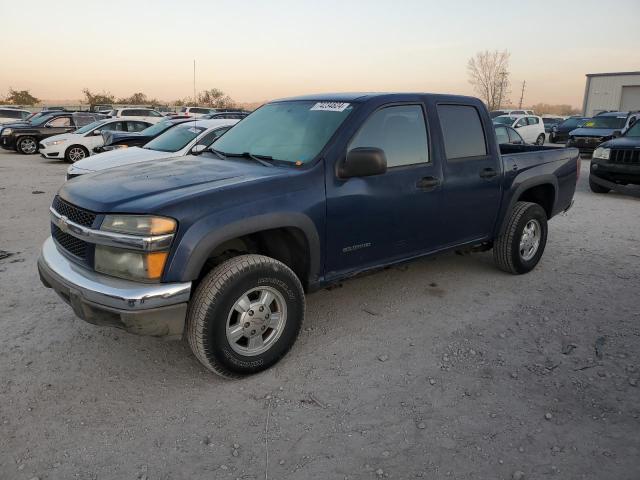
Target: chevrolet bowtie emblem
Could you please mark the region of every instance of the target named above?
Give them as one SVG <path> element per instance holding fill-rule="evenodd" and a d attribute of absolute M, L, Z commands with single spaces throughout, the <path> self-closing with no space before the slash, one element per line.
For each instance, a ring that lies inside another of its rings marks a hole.
<path fill-rule="evenodd" d="M 69 227 L 68 222 L 68 218 L 65 216 L 60 216 L 58 226 L 60 230 L 66 233 L 68 233 Z"/>

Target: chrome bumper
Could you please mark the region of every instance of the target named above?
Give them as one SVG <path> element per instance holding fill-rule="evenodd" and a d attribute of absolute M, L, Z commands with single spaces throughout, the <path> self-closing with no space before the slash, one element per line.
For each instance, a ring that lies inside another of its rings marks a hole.
<path fill-rule="evenodd" d="M 54 289 L 67 304 L 71 305 L 76 315 L 89 323 L 112 326 L 142 335 L 162 336 L 173 339 L 182 337 L 192 282 L 150 284 L 140 283 L 108 276 L 92 271 L 75 264 L 59 252 L 51 236 L 45 241 L 38 262 L 38 268 L 41 280 L 46 287 Z"/>

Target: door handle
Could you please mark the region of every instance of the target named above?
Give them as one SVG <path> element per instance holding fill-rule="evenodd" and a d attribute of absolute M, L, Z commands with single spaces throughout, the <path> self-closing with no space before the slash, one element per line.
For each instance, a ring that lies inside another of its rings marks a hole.
<path fill-rule="evenodd" d="M 491 168 L 484 168 L 479 174 L 480 177 L 486 179 L 492 178 L 496 176 L 497 176 L 497 172 L 495 169 Z"/>
<path fill-rule="evenodd" d="M 419 189 L 428 189 L 436 187 L 440 185 L 440 181 L 438 178 L 429 176 L 428 177 L 424 177 L 421 179 L 416 183 L 416 187 Z"/>

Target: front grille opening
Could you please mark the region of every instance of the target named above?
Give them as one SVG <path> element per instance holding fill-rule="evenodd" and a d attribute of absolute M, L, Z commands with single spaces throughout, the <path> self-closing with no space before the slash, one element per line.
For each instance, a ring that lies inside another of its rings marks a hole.
<path fill-rule="evenodd" d="M 640 165 L 640 150 L 620 149 L 615 149 L 611 151 L 610 158 L 610 162 L 618 164 L 625 164 Z"/>
<path fill-rule="evenodd" d="M 52 225 L 52 236 L 56 243 L 68 252 L 78 258 L 84 260 L 87 258 L 88 243 L 64 232 L 54 225 Z"/>
<path fill-rule="evenodd" d="M 63 200 L 59 196 L 55 196 L 53 203 L 53 209 L 61 215 L 66 217 L 73 222 L 87 227 L 91 227 L 96 219 L 97 214 L 75 206 Z"/>

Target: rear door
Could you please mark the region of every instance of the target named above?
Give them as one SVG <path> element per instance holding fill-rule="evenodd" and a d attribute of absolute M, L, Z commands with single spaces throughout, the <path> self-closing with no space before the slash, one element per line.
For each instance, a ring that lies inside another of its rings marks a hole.
<path fill-rule="evenodd" d="M 440 124 L 446 161 L 443 166 L 445 180 L 442 193 L 442 208 L 439 215 L 444 219 L 442 233 L 447 246 L 453 246 L 465 243 L 484 240 L 490 236 L 493 230 L 497 216 L 501 197 L 500 181 L 502 172 L 499 155 L 491 150 L 493 142 L 489 142 L 487 136 L 494 132 L 482 123 L 480 112 L 474 105 L 457 104 L 438 104 L 437 111 Z"/>
<path fill-rule="evenodd" d="M 439 164 L 432 158 L 423 105 L 415 102 L 382 106 L 370 114 L 349 142 L 344 154 L 357 147 L 369 147 L 380 148 L 385 152 L 388 169 L 384 174 L 344 179 L 338 178 L 333 170 L 328 172 L 327 191 L 327 248 L 326 271 L 329 278 L 348 272 L 361 270 L 411 256 L 421 252 L 437 249 L 440 243 L 439 202 L 442 176 Z"/>
<path fill-rule="evenodd" d="M 528 130 L 529 126 L 525 116 L 517 120 L 513 126 L 523 138 L 527 143 L 532 143 L 530 140 L 530 136 Z"/>

